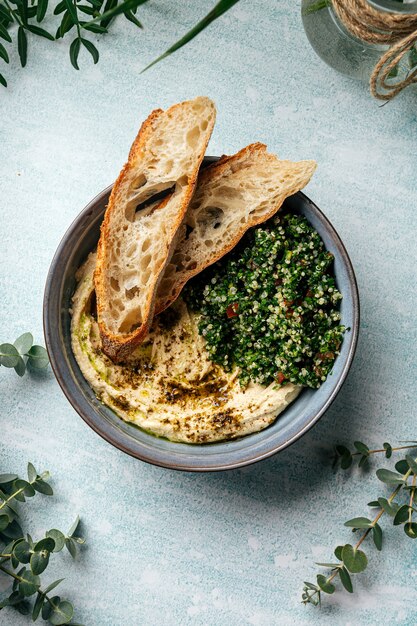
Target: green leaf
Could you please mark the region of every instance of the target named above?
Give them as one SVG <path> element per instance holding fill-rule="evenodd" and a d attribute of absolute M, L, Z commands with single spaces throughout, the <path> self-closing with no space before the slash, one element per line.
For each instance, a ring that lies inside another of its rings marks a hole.
<path fill-rule="evenodd" d="M 20 354 L 24 355 L 25 354 L 29 351 L 33 344 L 33 337 L 31 333 L 27 332 L 18 337 L 14 343 L 14 345 Z"/>
<path fill-rule="evenodd" d="M 5 47 L 0 42 L 0 57 L 7 63 L 9 63 L 9 56 Z"/>
<path fill-rule="evenodd" d="M 364 517 L 358 517 L 347 521 L 344 525 L 348 527 L 351 527 L 359 529 L 366 529 L 371 527 L 372 525 L 372 521 Z"/>
<path fill-rule="evenodd" d="M 17 609 L 19 613 L 23 615 L 27 615 L 30 614 L 31 610 L 31 606 L 29 602 L 25 600 L 24 600 L 16 604 L 15 605 L 16 610 Z"/>
<path fill-rule="evenodd" d="M 343 586 L 349 593 L 353 593 L 353 588 L 351 578 L 349 573 L 345 567 L 344 567 L 339 570 L 339 576 Z"/>
<path fill-rule="evenodd" d="M 341 469 L 345 470 L 349 469 L 352 464 L 353 460 L 353 458 L 351 454 L 349 452 L 349 455 L 345 455 L 341 457 L 340 461 L 340 465 Z"/>
<path fill-rule="evenodd" d="M 383 445 L 383 448 L 386 450 L 385 455 L 387 459 L 391 458 L 392 454 L 392 445 L 387 442 L 386 441 Z"/>
<path fill-rule="evenodd" d="M 25 67 L 27 60 L 27 37 L 24 28 L 21 26 L 19 26 L 18 31 L 18 51 L 20 59 L 21 65 L 23 67 Z"/>
<path fill-rule="evenodd" d="M 12 42 L 10 35 L 5 27 L 0 23 L 0 37 L 9 42 L 9 43 Z"/>
<path fill-rule="evenodd" d="M 39 370 L 44 369 L 48 366 L 49 362 L 49 358 L 46 349 L 41 346 L 35 345 L 31 347 L 28 353 L 29 358 L 28 363 L 31 368 L 35 370 Z"/>
<path fill-rule="evenodd" d="M 61 0 L 56 6 L 53 12 L 55 16 L 65 11 L 66 7 L 66 4 L 64 0 Z"/>
<path fill-rule="evenodd" d="M 34 34 L 53 41 L 55 40 L 54 36 L 44 29 L 34 25 L 28 25 L 27 27 L 29 31 L 33 33 Z"/>
<path fill-rule="evenodd" d="M 107 33 L 108 31 L 107 29 L 97 24 L 91 24 L 86 22 L 82 24 L 84 29 L 92 32 L 100 34 Z"/>
<path fill-rule="evenodd" d="M 54 541 L 55 542 L 55 546 L 53 550 L 53 552 L 58 552 L 62 550 L 65 544 L 65 535 L 60 531 L 56 529 L 52 529 L 48 531 L 47 531 L 46 535 L 47 537 L 51 537 Z"/>
<path fill-rule="evenodd" d="M 92 7 L 88 5 L 83 5 L 77 4 L 77 9 L 82 12 L 88 15 L 93 16 L 96 14 L 96 10 Z"/>
<path fill-rule="evenodd" d="M 367 506 L 372 507 L 380 507 L 380 503 L 376 500 L 377 501 L 372 501 L 367 504 Z"/>
<path fill-rule="evenodd" d="M 72 0 L 64 0 L 66 8 L 71 17 L 75 24 L 78 23 L 78 18 L 77 11 L 74 4 Z"/>
<path fill-rule="evenodd" d="M 0 72 L 0 84 L 4 86 L 5 87 L 7 87 L 7 82 L 3 75 Z"/>
<path fill-rule="evenodd" d="M 49 562 L 49 552 L 45 550 L 46 551 L 38 551 L 32 554 L 30 560 L 30 565 L 32 573 L 38 575 L 42 573 L 46 568 Z"/>
<path fill-rule="evenodd" d="M 57 604 L 54 603 L 54 606 L 51 614 L 49 618 L 50 623 L 57 626 L 59 625 L 66 624 L 70 621 L 72 617 L 74 612 L 72 604 L 70 602 L 63 600 L 65 601 L 61 601 Z"/>
<path fill-rule="evenodd" d="M 379 469 L 375 472 L 380 481 L 390 485 L 395 485 L 404 483 L 404 479 L 402 475 L 391 471 L 386 469 Z"/>
<path fill-rule="evenodd" d="M 337 559 L 338 559 L 341 561 L 343 560 L 342 557 L 343 546 L 337 546 L 334 552 L 335 555 Z"/>
<path fill-rule="evenodd" d="M 75 520 L 71 526 L 69 530 L 67 535 L 68 537 L 72 537 L 76 531 L 80 523 L 80 519 L 78 515 L 77 515 Z"/>
<path fill-rule="evenodd" d="M 17 560 L 21 563 L 25 564 L 29 563 L 31 554 L 29 542 L 25 541 L 20 541 L 14 548 L 13 553 Z"/>
<path fill-rule="evenodd" d="M 23 579 L 19 584 L 19 589 L 23 596 L 30 596 L 37 592 L 39 588 L 40 584 L 40 578 L 29 570 L 25 570 L 21 575 Z"/>
<path fill-rule="evenodd" d="M 412 456 L 408 455 L 406 455 L 406 460 L 409 467 L 414 474 L 417 474 L 417 462 Z"/>
<path fill-rule="evenodd" d="M 64 579 L 64 578 L 60 579 L 59 579 L 50 584 L 49 586 L 45 588 L 44 592 L 45 596 L 47 594 L 59 585 Z"/>
<path fill-rule="evenodd" d="M 33 482 L 36 478 L 38 474 L 34 466 L 31 462 L 29 462 L 27 468 L 28 480 L 31 482 Z"/>
<path fill-rule="evenodd" d="M 65 541 L 65 545 L 73 558 L 76 558 L 76 548 L 75 541 L 71 538 L 66 538 Z"/>
<path fill-rule="evenodd" d="M 86 39 L 82 38 L 81 37 L 81 42 L 91 55 L 95 64 L 98 62 L 99 58 L 99 53 L 97 49 L 92 42 Z"/>
<path fill-rule="evenodd" d="M 38 593 L 36 600 L 33 607 L 32 616 L 32 621 L 36 621 L 38 618 L 40 614 L 42 607 L 44 599 L 44 597 L 42 594 Z"/>
<path fill-rule="evenodd" d="M 358 464 L 359 468 L 363 467 L 368 461 L 369 459 L 369 455 L 362 455 L 360 459 Z"/>
<path fill-rule="evenodd" d="M 417 539 L 417 523 L 413 522 L 409 522 L 404 525 L 404 530 L 407 536 L 413 539 Z"/>
<path fill-rule="evenodd" d="M 55 543 L 54 539 L 50 537 L 47 537 L 40 540 L 36 543 L 34 547 L 34 551 L 37 552 L 43 551 L 45 550 L 49 552 L 53 552 L 55 547 Z"/>
<path fill-rule="evenodd" d="M 14 520 L 10 523 L 9 523 L 8 527 L 2 531 L 3 535 L 10 539 L 18 539 L 22 537 L 23 536 L 23 532 L 21 527 L 17 521 Z"/>
<path fill-rule="evenodd" d="M 367 445 L 359 441 L 355 441 L 354 444 L 355 447 L 358 452 L 366 456 L 369 454 L 369 449 Z"/>
<path fill-rule="evenodd" d="M 313 584 L 309 582 L 304 581 L 304 584 L 306 588 L 314 591 L 318 591 L 319 589 L 319 587 L 318 586 Z"/>
<path fill-rule="evenodd" d="M 343 548 L 342 552 L 342 556 L 343 562 L 348 571 L 352 573 L 359 573 L 365 570 L 367 566 L 367 558 L 364 552 L 360 550 L 355 548 L 351 544 L 346 544 Z"/>
<path fill-rule="evenodd" d="M 45 16 L 48 6 L 48 0 L 38 0 L 37 4 L 36 13 L 36 18 L 38 23 L 42 22 Z"/>
<path fill-rule="evenodd" d="M 405 474 L 408 472 L 409 468 L 407 461 L 404 459 L 402 459 L 395 464 L 395 469 L 401 474 Z"/>
<path fill-rule="evenodd" d="M 26 365 L 25 360 L 21 357 L 20 356 L 18 362 L 14 368 L 17 374 L 21 377 L 25 374 L 26 370 Z"/>
<path fill-rule="evenodd" d="M 71 44 L 70 49 L 70 57 L 71 63 L 76 70 L 79 70 L 78 62 L 78 58 L 80 50 L 80 47 L 81 43 L 79 38 L 75 38 Z"/>
<path fill-rule="evenodd" d="M 45 601 L 42 607 L 42 618 L 46 621 L 52 613 L 52 607 L 49 602 L 50 601 Z M 57 598 L 59 603 L 59 599 L 60 600 L 56 595 L 55 597 L 51 599 L 51 601 Z"/>
<path fill-rule="evenodd" d="M 330 594 L 334 593 L 335 589 L 334 585 L 330 583 L 324 575 L 319 574 L 318 576 L 317 574 L 317 582 L 319 586 L 322 591 L 328 594 Z"/>
<path fill-rule="evenodd" d="M 0 515 L 0 532 L 6 528 L 8 528 L 7 527 L 9 523 L 9 519 L 7 515 Z"/>
<path fill-rule="evenodd" d="M 124 13 L 128 10 L 133 10 L 140 5 L 144 4 L 149 0 L 125 0 L 119 4 L 115 3 L 111 3 L 115 5 L 108 10 L 106 8 L 103 14 L 95 18 L 89 22 L 89 24 L 94 23 L 100 22 L 101 25 L 106 27 L 113 18 L 117 15 Z M 109 4 L 106 2 L 106 6 Z"/>
<path fill-rule="evenodd" d="M 19 478 L 13 483 L 13 487 L 16 489 L 23 489 L 24 491 L 24 495 L 29 497 L 33 497 L 35 494 L 34 488 L 33 487 L 30 483 L 25 480 Z M 14 496 L 18 499 L 19 499 L 17 494 Z"/>
<path fill-rule="evenodd" d="M 34 489 L 40 493 L 50 496 L 53 495 L 53 490 L 51 486 L 48 483 L 41 479 L 38 479 L 33 485 Z"/>
<path fill-rule="evenodd" d="M 395 502 L 390 504 L 387 499 L 381 497 L 377 499 L 382 509 L 389 515 L 393 517 L 394 517 L 398 509 L 398 504 L 397 506 Z"/>
<path fill-rule="evenodd" d="M 372 530 L 372 534 L 374 543 L 376 547 L 379 551 L 382 550 L 382 539 L 383 535 L 381 527 L 376 523 Z"/>
<path fill-rule="evenodd" d="M 8 368 L 14 368 L 18 363 L 20 355 L 17 349 L 11 344 L 6 343 L 1 345 L 0 346 L 0 364 Z"/>
<path fill-rule="evenodd" d="M 220 0 L 211 11 L 178 41 L 155 60 L 148 65 L 143 71 L 145 71 L 163 59 L 175 52 L 189 42 L 215 20 L 237 3 L 239 0 Z"/>
<path fill-rule="evenodd" d="M 141 23 L 131 11 L 127 10 L 124 14 L 127 20 L 131 22 L 141 29 L 143 29 L 143 25 Z"/>
<path fill-rule="evenodd" d="M 403 504 L 398 510 L 395 515 L 393 522 L 394 525 L 399 525 L 404 523 L 408 520 L 409 514 L 409 509 L 408 505 Z"/>
<path fill-rule="evenodd" d="M 0 474 L 0 484 L 6 484 L 12 482 L 18 478 L 19 477 L 15 474 Z"/>
<path fill-rule="evenodd" d="M 315 564 L 319 566 L 328 568 L 333 569 L 338 568 L 339 566 L 339 564 L 331 563 L 322 563 L 316 562 Z"/>

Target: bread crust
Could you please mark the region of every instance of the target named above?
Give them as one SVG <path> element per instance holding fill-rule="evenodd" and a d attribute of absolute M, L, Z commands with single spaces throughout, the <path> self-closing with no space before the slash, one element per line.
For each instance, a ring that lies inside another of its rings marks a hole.
<path fill-rule="evenodd" d="M 174 116 L 177 110 L 193 101 L 188 101 L 174 105 L 165 112 L 161 109 L 155 109 L 142 124 L 130 150 L 128 160 L 121 171 L 113 187 L 100 231 L 100 237 L 97 249 L 97 262 L 94 277 L 97 300 L 97 314 L 102 343 L 104 352 L 115 362 L 119 362 L 125 359 L 143 339 L 147 333 L 153 316 L 155 299 L 158 285 L 162 277 L 164 269 L 171 257 L 176 245 L 176 236 L 181 225 L 196 185 L 199 170 L 215 121 L 215 108 L 212 102 L 207 99 L 213 107 L 213 116 L 208 125 L 204 140 L 204 146 L 195 161 L 194 169 L 188 179 L 186 192 L 179 207 L 172 229 L 174 235 L 166 251 L 165 258 L 156 271 L 147 290 L 145 313 L 141 325 L 130 333 L 120 334 L 111 331 L 103 320 L 103 315 L 107 305 L 106 298 L 107 263 L 110 251 L 111 217 L 119 201 L 123 200 L 122 196 L 125 181 L 134 169 L 134 163 L 144 156 L 148 141 L 154 131 L 155 124 L 163 114 L 170 118 Z M 162 208 L 170 200 L 170 195 L 160 203 L 157 208 Z"/>
<path fill-rule="evenodd" d="M 279 202 L 275 203 L 268 212 L 258 218 L 254 217 L 239 228 L 235 235 L 227 245 L 217 251 L 203 264 L 197 264 L 193 269 L 183 272 L 173 290 L 169 295 L 157 293 L 154 314 L 158 314 L 167 308 L 177 299 L 186 283 L 193 277 L 210 265 L 216 262 L 233 249 L 247 231 L 248 229 L 260 224 L 272 217 L 281 207 L 285 198 L 303 188 L 309 181 L 317 166 L 316 161 L 303 161 L 295 163 L 287 161 L 280 161 L 287 166 L 305 164 L 306 173 L 302 184 L 294 184 L 282 198 Z M 197 195 L 204 192 L 204 188 L 217 179 L 221 178 L 228 170 L 233 174 L 233 168 L 241 169 L 253 159 L 260 158 L 264 160 L 278 162 L 276 155 L 267 153 L 267 145 L 257 142 L 247 146 L 232 156 L 223 155 L 219 160 L 202 170 L 198 178 L 198 190 Z M 192 215 L 194 208 L 192 202 L 187 214 Z M 178 251 L 181 251 L 181 240 L 178 244 Z"/>

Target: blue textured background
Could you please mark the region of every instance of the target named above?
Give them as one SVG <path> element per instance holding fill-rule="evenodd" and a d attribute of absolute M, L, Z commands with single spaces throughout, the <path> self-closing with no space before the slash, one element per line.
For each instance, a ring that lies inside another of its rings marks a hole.
<path fill-rule="evenodd" d="M 265 462 L 236 472 L 210 475 L 189 475 L 151 467 L 122 454 L 97 437 L 71 409 L 50 372 L 40 381 L 0 369 L 1 418 L 1 470 L 23 472 L 28 459 L 52 472 L 56 495 L 52 500 L 38 496 L 25 507 L 35 537 L 48 527 L 67 528 L 79 512 L 88 544 L 74 564 L 68 555 L 57 555 L 45 578 L 52 579 L 52 568 L 66 576 L 60 594 L 74 600 L 77 620 L 88 626 L 264 625 L 417 623 L 417 545 L 388 522 L 383 553 L 369 546 L 369 571 L 357 577 L 353 597 L 344 592 L 327 599 L 321 610 L 299 604 L 302 581 L 314 577 L 314 561 L 329 560 L 334 546 L 352 539 L 344 520 L 367 512 L 366 502 L 386 492 L 372 473 L 333 474 L 327 457 L 332 444 L 360 439 L 373 444 L 417 437 L 415 418 L 415 239 L 417 128 L 415 93 L 409 92 L 382 108 L 369 97 L 367 86 L 335 74 L 314 55 L 305 37 L 296 1 L 244 0 L 185 49 L 143 75 L 138 72 L 208 10 L 206 0 L 183 3 L 154 0 L 138 12 L 146 27 L 143 33 L 122 19 L 99 44 L 101 58 L 97 67 L 83 54 L 80 73 L 71 69 L 67 45 L 31 40 L 28 67 L 21 71 L 14 57 L 9 73 L 10 88 L 1 92 L 0 152 L 1 259 L 0 292 L 1 341 L 12 341 L 23 331 L 32 330 L 37 342 L 42 342 L 42 292 L 49 263 L 63 233 L 77 213 L 99 191 L 115 179 L 141 122 L 152 109 L 200 94 L 210 95 L 218 105 L 218 119 L 208 153 L 230 153 L 255 140 L 264 141 L 283 158 L 316 158 L 320 167 L 306 191 L 330 218 L 346 244 L 357 273 L 362 303 L 362 328 L 356 359 L 342 393 L 320 423 L 292 448 Z M 27 623 L 27 619 L 8 611 L 0 612 L 0 624 L 13 626 Z"/>

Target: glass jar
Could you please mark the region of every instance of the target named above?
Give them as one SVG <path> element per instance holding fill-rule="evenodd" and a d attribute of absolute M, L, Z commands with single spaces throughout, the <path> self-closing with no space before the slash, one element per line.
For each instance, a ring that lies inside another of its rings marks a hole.
<path fill-rule="evenodd" d="M 351 34 L 340 20 L 332 6 L 330 0 L 302 0 L 302 18 L 304 28 L 310 43 L 315 51 L 329 66 L 346 75 L 362 80 L 368 81 L 376 64 L 381 56 L 390 46 L 384 45 L 367 43 Z M 369 0 L 369 4 L 379 10 L 400 14 L 417 13 L 417 1 L 385 0 Z M 405 55 L 401 61 L 397 73 L 404 75 L 413 67 L 417 65 L 417 52 L 414 47 L 413 52 Z M 391 76 L 395 79 L 397 71 L 393 71 Z"/>

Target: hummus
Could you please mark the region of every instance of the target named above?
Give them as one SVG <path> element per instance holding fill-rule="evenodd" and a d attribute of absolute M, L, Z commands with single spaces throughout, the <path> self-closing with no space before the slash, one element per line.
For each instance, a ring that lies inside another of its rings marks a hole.
<path fill-rule="evenodd" d="M 206 443 L 239 437 L 262 430 L 273 422 L 280 413 L 297 397 L 303 387 L 290 384 L 278 388 L 275 383 L 265 387 L 251 382 L 243 390 L 238 379 L 239 371 L 236 367 L 232 372 L 225 372 L 222 367 L 211 362 L 205 347 L 205 341 L 198 331 L 198 315 L 189 311 L 185 303 L 180 298 L 164 313 L 157 317 L 146 339 L 123 365 L 114 364 L 102 351 L 98 327 L 94 314 L 94 290 L 93 275 L 96 255 L 91 254 L 77 276 L 79 282 L 73 298 L 71 331 L 73 352 L 83 374 L 100 400 L 124 420 L 133 424 L 150 433 L 176 442 L 195 443 Z"/>

